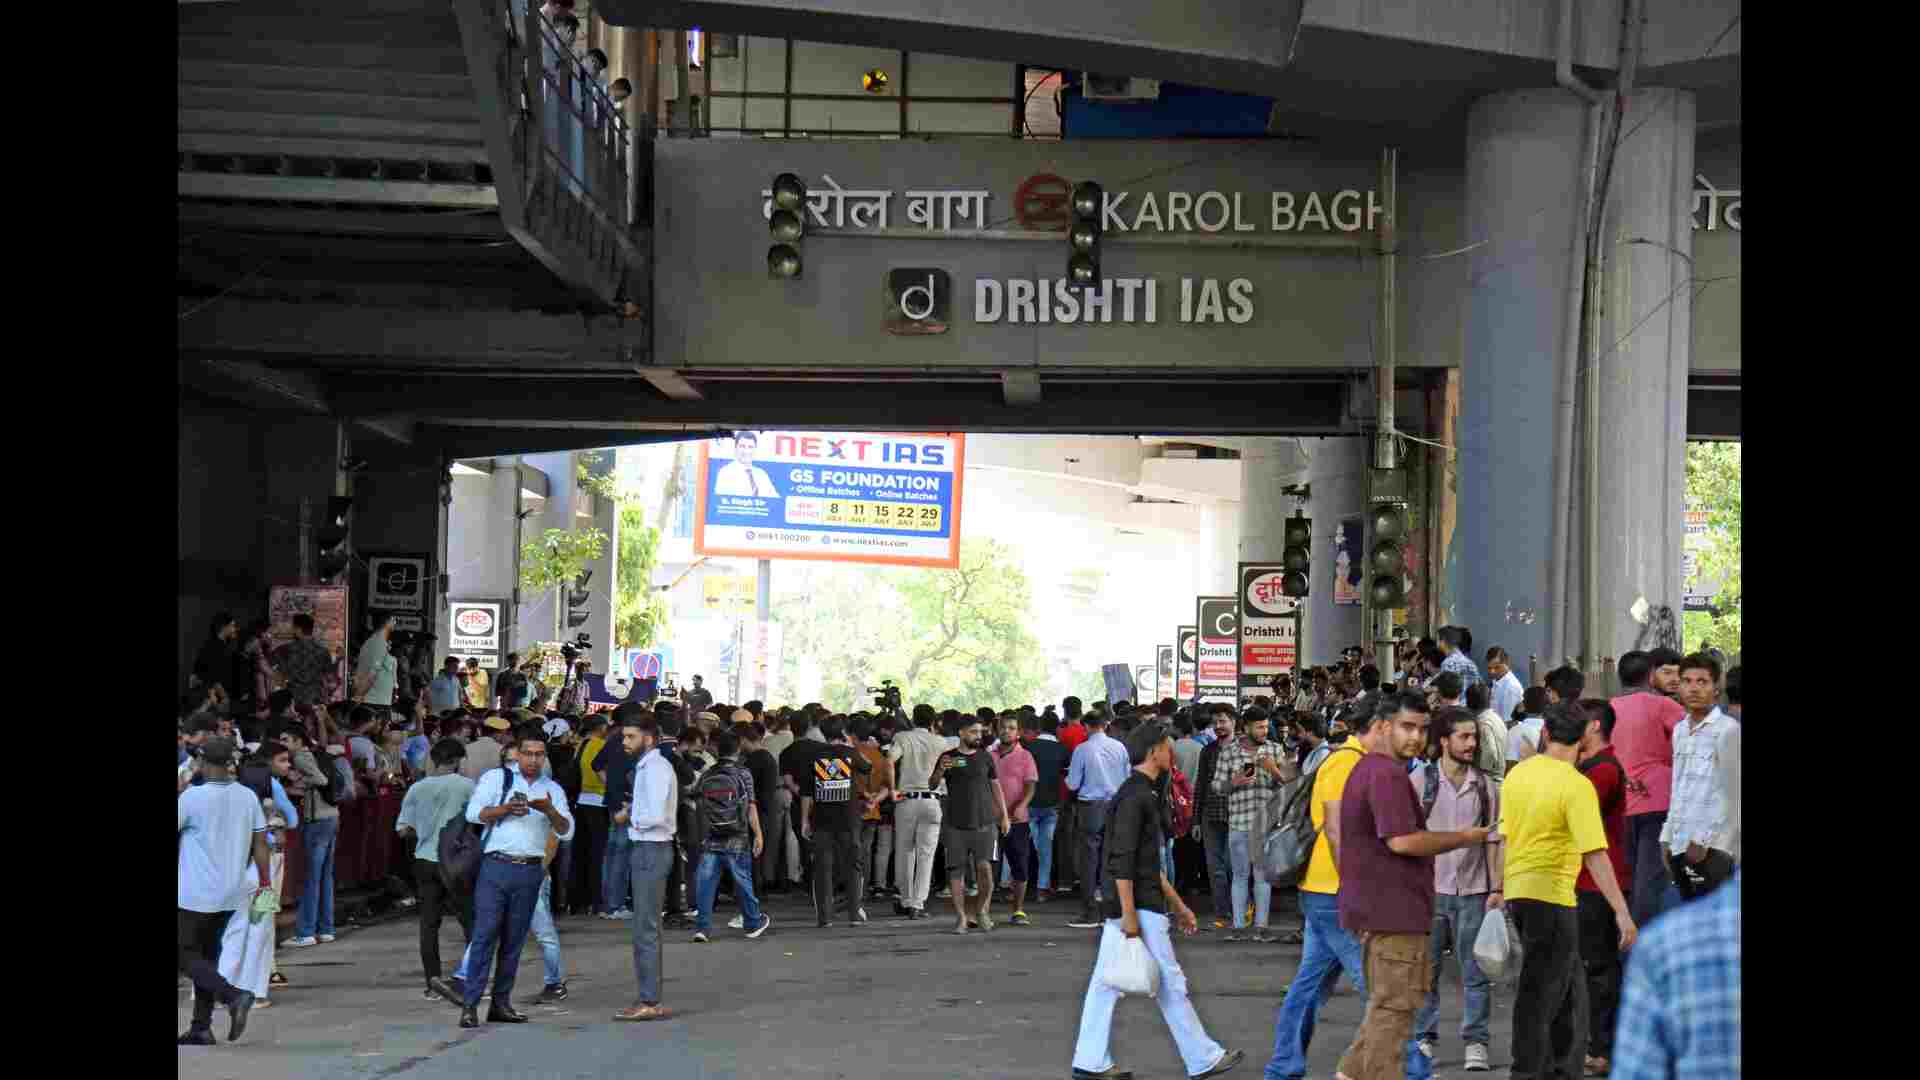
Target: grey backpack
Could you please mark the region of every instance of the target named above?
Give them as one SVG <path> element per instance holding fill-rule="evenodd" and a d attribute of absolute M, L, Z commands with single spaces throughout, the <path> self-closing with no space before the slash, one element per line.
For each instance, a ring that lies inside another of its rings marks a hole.
<path fill-rule="evenodd" d="M 1295 886 L 1305 873 L 1321 830 L 1313 825 L 1311 813 L 1312 792 L 1319 772 L 1335 754 L 1345 751 L 1360 753 L 1357 748 L 1344 746 L 1335 749 L 1314 769 L 1284 787 L 1275 800 L 1281 808 L 1266 833 L 1262 854 L 1266 880 L 1276 887 Z"/>

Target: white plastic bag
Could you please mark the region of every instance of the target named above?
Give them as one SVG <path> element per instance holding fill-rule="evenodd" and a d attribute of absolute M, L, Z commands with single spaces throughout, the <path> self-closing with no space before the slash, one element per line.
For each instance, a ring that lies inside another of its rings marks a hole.
<path fill-rule="evenodd" d="M 1496 910 L 1487 913 L 1473 945 L 1473 955 L 1481 971 L 1492 979 L 1504 974 L 1511 950 L 1510 936 L 1504 910 Z"/>
<path fill-rule="evenodd" d="M 1155 997 L 1160 983 L 1160 971 L 1143 937 L 1129 938 L 1119 934 L 1111 952 L 1105 959 L 1103 980 L 1108 987 L 1122 994 Z"/>

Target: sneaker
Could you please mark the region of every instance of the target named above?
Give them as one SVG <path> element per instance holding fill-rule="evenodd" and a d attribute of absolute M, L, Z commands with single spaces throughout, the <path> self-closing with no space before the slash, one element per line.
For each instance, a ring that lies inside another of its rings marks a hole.
<path fill-rule="evenodd" d="M 1485 1044 L 1471 1043 L 1465 1047 L 1465 1070 L 1479 1072 L 1490 1071 L 1488 1049 Z"/>
<path fill-rule="evenodd" d="M 770 914 L 763 912 L 761 922 L 757 927 L 746 934 L 746 937 L 750 939 L 756 939 L 766 932 L 772 922 Z"/>
<path fill-rule="evenodd" d="M 632 918 L 634 913 L 631 909 L 622 908 L 603 916 L 611 921 L 624 921 Z"/>
<path fill-rule="evenodd" d="M 979 894 L 977 885 L 969 886 L 966 892 L 967 899 L 977 898 Z"/>
<path fill-rule="evenodd" d="M 691 939 L 693 943 L 699 943 L 703 944 L 709 942 L 709 936 L 703 931 L 695 931 Z"/>
<path fill-rule="evenodd" d="M 317 939 L 318 943 L 333 943 L 336 939 L 336 935 L 323 933 L 317 935 Z"/>
<path fill-rule="evenodd" d="M 1436 1050 L 1436 1044 L 1434 1040 L 1427 1038 L 1421 1038 L 1416 1045 L 1420 1053 L 1430 1061 L 1434 1058 Z M 1484 1068 L 1484 1059 L 1485 1049 L 1481 1048 Z"/>
<path fill-rule="evenodd" d="M 1031 925 L 1031 921 L 1024 911 L 1013 913 L 1009 919 L 1009 925 L 1016 926 L 1027 926 Z"/>
<path fill-rule="evenodd" d="M 852 922 L 857 925 L 866 923 L 870 920 L 863 906 L 856 909 Z"/>
<path fill-rule="evenodd" d="M 1257 944 L 1270 944 L 1275 940 L 1273 936 L 1268 933 L 1264 930 L 1257 930 L 1246 939 Z"/>
<path fill-rule="evenodd" d="M 569 992 L 565 982 L 545 986 L 542 991 L 534 1000 L 536 1004 L 551 1004 L 559 1002 L 567 998 Z"/>
<path fill-rule="evenodd" d="M 312 937 L 294 937 L 281 944 L 284 948 L 301 948 L 312 947 L 318 944 L 317 938 Z"/>
<path fill-rule="evenodd" d="M 1098 928 L 1102 926 L 1102 921 L 1096 916 L 1088 914 L 1082 914 L 1069 921 L 1068 926 L 1072 928 L 1084 929 L 1089 928 Z"/>
<path fill-rule="evenodd" d="M 744 929 L 745 925 L 744 918 L 744 914 L 740 914 L 733 917 L 727 924 L 728 928 L 733 929 Z"/>
<path fill-rule="evenodd" d="M 938 893 L 934 894 L 935 898 L 945 900 L 951 899 L 951 894 L 950 887 L 943 887 Z"/>
<path fill-rule="evenodd" d="M 1238 943 L 1250 940 L 1249 935 L 1242 930 L 1236 929 L 1227 934 L 1224 940 L 1231 943 Z"/>
<path fill-rule="evenodd" d="M 435 1001 L 440 1000 L 441 996 L 435 989 L 430 986 L 423 989 L 423 998 L 430 1001 Z"/>

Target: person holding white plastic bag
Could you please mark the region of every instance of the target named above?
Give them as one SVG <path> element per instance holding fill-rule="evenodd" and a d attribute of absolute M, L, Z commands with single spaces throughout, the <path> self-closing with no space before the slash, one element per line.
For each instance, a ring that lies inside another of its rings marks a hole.
<path fill-rule="evenodd" d="M 1175 921 L 1188 936 L 1197 931 L 1197 918 L 1164 875 L 1161 863 L 1163 828 L 1156 782 L 1173 767 L 1173 743 L 1165 726 L 1150 721 L 1136 729 L 1125 742 L 1133 768 L 1113 798 L 1109 811 L 1102 871 L 1104 928 L 1101 944 L 1084 1002 L 1072 1070 L 1073 1080 L 1131 1080 L 1133 1074 L 1114 1063 L 1109 1050 L 1113 1012 L 1122 994 L 1108 982 L 1108 973 L 1122 961 L 1122 946 L 1130 939 L 1143 940 L 1159 970 L 1158 1005 L 1178 1048 L 1186 1072 L 1196 1080 L 1225 1073 L 1243 1060 L 1243 1052 L 1224 1048 L 1207 1035 L 1188 996 L 1185 976 L 1172 948 L 1171 929 Z"/>

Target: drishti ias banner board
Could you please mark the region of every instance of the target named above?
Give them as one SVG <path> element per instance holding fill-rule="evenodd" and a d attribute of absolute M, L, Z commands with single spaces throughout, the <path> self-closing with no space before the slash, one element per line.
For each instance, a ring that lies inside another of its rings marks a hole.
<path fill-rule="evenodd" d="M 482 668 L 495 669 L 501 664 L 504 600 L 452 600 L 450 604 L 451 639 L 445 654 L 466 658 L 477 658 Z"/>
<path fill-rule="evenodd" d="M 1154 686 L 1154 695 L 1156 700 L 1173 695 L 1175 685 L 1174 676 L 1174 645 L 1158 645 L 1156 649 L 1156 668 Z"/>
<path fill-rule="evenodd" d="M 1281 583 L 1285 570 L 1281 563 L 1243 563 L 1239 564 L 1240 600 L 1240 633 L 1238 683 L 1243 701 L 1265 692 L 1275 675 L 1292 672 L 1297 663 L 1298 600 L 1283 595 Z"/>
<path fill-rule="evenodd" d="M 1195 692 L 1195 671 L 1197 660 L 1197 628 L 1193 626 L 1179 626 L 1176 633 L 1175 674 L 1176 698 L 1181 703 L 1191 702 Z"/>
<path fill-rule="evenodd" d="M 1221 701 L 1238 704 L 1237 668 L 1239 604 L 1235 596 L 1196 597 L 1198 638 L 1197 680 L 1198 700 L 1204 702 Z"/>
<path fill-rule="evenodd" d="M 961 490 L 964 474 L 964 435 L 959 433 L 890 433 L 798 431 L 741 431 L 702 443 L 699 469 L 701 497 L 696 501 L 693 550 L 701 555 L 848 562 L 953 569 L 959 567 Z"/>

